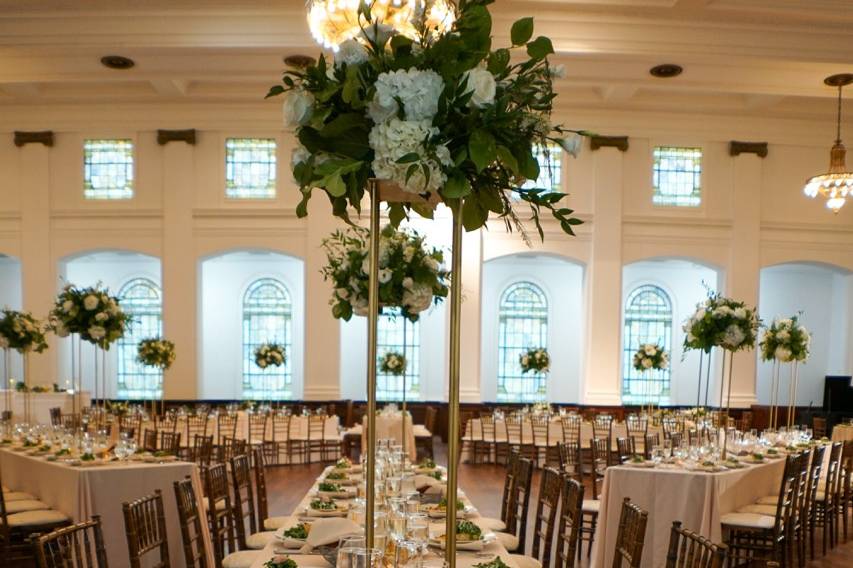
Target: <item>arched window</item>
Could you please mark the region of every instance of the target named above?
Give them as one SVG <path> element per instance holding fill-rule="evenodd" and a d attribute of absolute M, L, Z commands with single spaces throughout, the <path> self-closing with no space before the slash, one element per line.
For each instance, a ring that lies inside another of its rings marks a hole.
<path fill-rule="evenodd" d="M 522 353 L 531 348 L 547 348 L 548 328 L 548 304 L 544 292 L 535 284 L 528 282 L 519 282 L 509 286 L 504 292 L 500 300 L 499 311 L 498 363 L 497 396 L 498 401 L 517 402 L 530 402 L 544 400 L 547 394 L 546 376 L 532 373 L 522 374 L 519 360 Z"/>
<path fill-rule="evenodd" d="M 253 282 L 248 288 L 243 298 L 243 399 L 277 399 L 292 398 L 292 305 L 290 293 L 283 283 L 271 278 L 263 278 Z M 284 347 L 286 355 L 285 364 L 279 367 L 269 367 L 263 371 L 256 365 L 254 359 L 255 348 L 265 343 L 278 343 Z"/>
<path fill-rule="evenodd" d="M 131 316 L 132 320 L 123 337 L 117 342 L 118 348 L 117 397 L 131 399 L 148 399 L 161 398 L 163 387 L 162 373 L 158 368 L 144 366 L 136 360 L 138 344 L 142 339 L 157 337 L 162 334 L 162 295 L 160 286 L 148 278 L 136 278 L 126 283 L 120 290 L 118 295 L 121 308 Z"/>
<path fill-rule="evenodd" d="M 655 285 L 642 285 L 633 290 L 627 297 L 624 317 L 622 402 L 626 404 L 649 402 L 664 404 L 670 400 L 670 369 L 652 373 L 636 371 L 633 367 L 633 357 L 640 345 L 644 343 L 660 343 L 669 353 L 671 348 L 673 311 L 671 300 L 665 291 Z"/>
<path fill-rule="evenodd" d="M 377 351 L 379 359 L 387 352 L 403 352 L 407 360 L 406 372 L 404 376 L 396 376 L 377 373 L 377 400 L 401 401 L 403 397 L 403 381 L 405 377 L 406 399 L 410 400 L 420 398 L 419 354 L 420 348 L 419 322 L 411 322 L 401 315 L 398 309 L 385 309 L 383 314 L 379 316 L 377 342 Z"/>

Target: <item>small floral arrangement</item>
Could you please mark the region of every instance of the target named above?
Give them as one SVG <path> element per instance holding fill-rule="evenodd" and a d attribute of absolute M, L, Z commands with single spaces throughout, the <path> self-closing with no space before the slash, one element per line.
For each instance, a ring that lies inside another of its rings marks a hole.
<path fill-rule="evenodd" d="M 526 373 L 531 371 L 537 374 L 541 374 L 549 372 L 550 368 L 550 356 L 545 348 L 533 348 L 522 354 L 519 359 L 522 373 Z"/>
<path fill-rule="evenodd" d="M 283 346 L 275 343 L 268 343 L 261 345 L 255 349 L 254 355 L 256 364 L 259 368 L 264 369 L 270 366 L 278 367 L 284 364 L 286 360 L 285 350 Z"/>
<path fill-rule="evenodd" d="M 760 322 L 754 308 L 747 307 L 745 303 L 712 293 L 704 303 L 697 305 L 697 311 L 683 324 L 683 329 L 686 334 L 684 342 L 684 350 L 700 349 L 708 353 L 714 347 L 720 347 L 731 352 L 754 349 Z"/>
<path fill-rule="evenodd" d="M 551 414 L 552 409 L 550 403 L 546 402 L 537 402 L 531 405 L 531 414 Z"/>
<path fill-rule="evenodd" d="M 42 353 L 48 348 L 46 337 L 47 327 L 40 321 L 33 317 L 31 313 L 4 309 L 0 314 L 0 348 L 12 349 L 21 353 L 35 352 Z"/>
<path fill-rule="evenodd" d="M 790 318 L 776 319 L 765 332 L 760 344 L 761 358 L 765 361 L 775 360 L 785 363 L 794 361 L 803 362 L 807 360 L 810 354 L 810 347 L 811 337 L 807 329 L 799 323 L 797 315 Z"/>
<path fill-rule="evenodd" d="M 93 287 L 78 288 L 70 284 L 65 286 L 58 296 L 50 313 L 50 322 L 52 330 L 60 337 L 65 337 L 71 334 L 78 333 L 83 340 L 108 350 L 111 344 L 124 336 L 125 331 L 132 318 L 120 308 L 118 298 L 111 296 L 106 288 L 101 288 L 99 284 Z"/>
<path fill-rule="evenodd" d="M 380 304 L 385 307 L 400 307 L 403 316 L 414 322 L 418 320 L 421 312 L 447 297 L 449 272 L 443 268 L 444 256 L 440 249 L 428 248 L 423 237 L 413 231 L 399 230 L 389 225 L 381 230 L 379 248 L 379 294 Z M 369 262 L 368 229 L 353 227 L 345 231 L 338 231 L 322 242 L 329 261 L 322 271 L 325 280 L 331 281 L 335 289 L 331 302 L 333 317 L 348 321 L 354 314 L 365 317 L 368 313 L 369 279 Z"/>
<path fill-rule="evenodd" d="M 401 376 L 405 374 L 407 366 L 407 359 L 402 353 L 396 352 L 387 352 L 380 358 L 380 372 L 384 374 L 396 376 Z"/>
<path fill-rule="evenodd" d="M 264 568 L 297 568 L 298 566 L 294 560 L 288 556 L 284 555 L 277 555 L 263 564 Z"/>
<path fill-rule="evenodd" d="M 634 355 L 633 360 L 633 365 L 634 369 L 641 372 L 651 370 L 661 370 L 669 368 L 669 355 L 661 345 L 648 343 L 646 344 L 641 344 L 638 350 Z"/>
<path fill-rule="evenodd" d="M 160 338 L 148 338 L 140 341 L 138 345 L 137 354 L 137 359 L 141 364 L 152 367 L 156 367 L 162 370 L 168 370 L 175 360 L 176 356 L 174 343 L 170 341 Z"/>
<path fill-rule="evenodd" d="M 535 148 L 558 143 L 568 152 L 577 154 L 581 132 L 566 129 L 550 122 L 554 99 L 553 80 L 564 76 L 564 68 L 550 66 L 547 57 L 555 52 L 550 38 L 534 35 L 533 17 L 520 19 L 511 26 L 511 47 L 492 49 L 492 18 L 487 7 L 493 0 L 455 2 L 452 17 L 439 21 L 422 13 L 410 21 L 416 33 L 399 34 L 389 22 L 381 21 L 382 9 L 373 10 L 373 2 L 361 2 L 357 17 L 362 32 L 341 43 L 332 62 L 324 56 L 303 68 L 286 70 L 280 83 L 269 89 L 268 97 L 284 94 L 283 107 L 285 128 L 294 130 L 300 143 L 293 153 L 292 169 L 303 198 L 296 211 L 299 217 L 307 216 L 307 203 L 314 189 L 321 189 L 331 201 L 333 214 L 348 220 L 348 206 L 359 211 L 368 179 L 390 180 L 414 198 L 420 195 L 437 196 L 446 202 L 461 205 L 464 227 L 470 231 L 485 226 L 492 212 L 504 220 L 508 228 L 523 231 L 523 224 L 513 206 L 512 194 L 528 205 L 541 238 L 540 210 L 550 211 L 566 234 L 573 234 L 573 226 L 581 223 L 561 201 L 567 196 L 550 188 L 527 188 L 524 183 L 540 176 Z M 426 217 L 431 214 L 415 204 L 392 203 L 389 215 L 396 225 L 411 209 Z"/>

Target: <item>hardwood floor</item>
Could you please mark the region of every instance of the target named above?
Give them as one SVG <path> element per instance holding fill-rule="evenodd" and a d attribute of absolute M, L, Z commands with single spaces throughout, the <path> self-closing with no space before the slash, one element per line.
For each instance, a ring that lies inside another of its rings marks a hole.
<path fill-rule="evenodd" d="M 267 479 L 270 515 L 289 515 L 323 470 L 326 464 L 310 464 L 291 466 L 275 466 L 268 468 Z M 483 516 L 498 517 L 500 513 L 500 502 L 504 478 L 504 466 L 462 464 L 459 473 L 459 484 Z M 851 528 L 849 541 L 845 544 L 842 536 L 842 543 L 824 557 L 806 564 L 811 568 L 853 568 L 853 526 Z M 528 526 L 531 531 L 539 482 L 538 472 L 534 477 Z M 437 461 L 446 463 L 445 448 L 436 444 Z M 528 542 L 531 542 L 532 535 L 528 535 Z M 585 559 L 581 566 L 586 566 Z"/>

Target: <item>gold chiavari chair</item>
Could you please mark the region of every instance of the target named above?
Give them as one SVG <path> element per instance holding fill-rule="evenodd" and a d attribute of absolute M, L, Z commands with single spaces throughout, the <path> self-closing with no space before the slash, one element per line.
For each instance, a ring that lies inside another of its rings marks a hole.
<path fill-rule="evenodd" d="M 33 544 L 38 568 L 108 568 L 105 545 L 99 515 L 93 515 L 91 520 L 62 528 L 38 537 Z"/>
<path fill-rule="evenodd" d="M 727 547 L 723 544 L 716 544 L 696 533 L 682 528 L 680 521 L 674 521 L 671 531 L 666 563 L 666 568 L 722 568 L 726 560 Z"/>
<path fill-rule="evenodd" d="M 532 549 L 529 557 L 518 554 L 512 556 L 519 568 L 550 568 L 554 534 L 556 529 L 557 515 L 562 487 L 562 479 L 560 473 L 555 469 L 546 467 L 543 471 L 541 477 L 534 520 Z"/>
<path fill-rule="evenodd" d="M 576 555 L 580 558 L 578 547 L 580 537 L 581 513 L 584 491 L 583 483 L 565 476 L 562 483 L 561 509 L 557 534 L 555 568 L 574 568 Z"/>
<path fill-rule="evenodd" d="M 158 488 L 153 494 L 129 503 L 125 502 L 122 506 L 128 547 L 130 568 L 170 568 L 169 550 L 163 501 L 161 492 Z M 145 560 L 146 556 L 155 560 Z"/>
<path fill-rule="evenodd" d="M 616 540 L 613 568 L 620 568 L 625 561 L 630 568 L 639 568 L 641 563 L 648 517 L 648 513 L 629 501 L 628 497 L 623 502 L 620 516 L 619 527 Z"/>

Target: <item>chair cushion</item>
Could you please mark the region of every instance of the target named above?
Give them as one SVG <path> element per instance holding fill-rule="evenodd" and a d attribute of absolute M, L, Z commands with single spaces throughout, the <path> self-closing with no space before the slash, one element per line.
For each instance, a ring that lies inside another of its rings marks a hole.
<path fill-rule="evenodd" d="M 217 501 L 216 506 L 217 510 L 220 511 L 225 509 L 226 505 L 225 499 L 224 498 Z M 204 511 L 208 511 L 209 501 L 207 497 L 202 497 L 202 504 Z"/>
<path fill-rule="evenodd" d="M 64 514 L 58 511 L 52 510 L 40 510 L 36 511 L 30 511 L 18 513 L 8 516 L 8 523 L 10 528 L 17 528 L 34 526 L 58 524 L 69 521 L 69 518 Z"/>
<path fill-rule="evenodd" d="M 762 505 L 771 505 L 776 506 L 778 503 L 778 496 L 772 495 L 768 495 L 757 500 L 755 504 Z"/>
<path fill-rule="evenodd" d="M 11 492 L 4 492 L 3 497 L 7 503 L 12 501 L 23 500 L 36 500 L 37 498 L 33 495 L 28 493 L 22 492 L 13 491 Z"/>
<path fill-rule="evenodd" d="M 262 551 L 251 550 L 249 551 L 240 551 L 229 554 L 222 560 L 222 568 L 250 568 L 259 557 Z"/>
<path fill-rule="evenodd" d="M 263 532 L 256 533 L 249 535 L 246 539 L 246 543 L 249 549 L 256 550 L 260 550 L 264 548 L 275 539 L 276 531 L 265 531 Z"/>
<path fill-rule="evenodd" d="M 477 523 L 481 528 L 493 531 L 502 531 L 506 530 L 506 524 L 499 519 L 495 518 L 483 517 L 477 518 Z"/>
<path fill-rule="evenodd" d="M 752 513 L 770 516 L 775 517 L 777 510 L 777 505 L 770 505 L 754 504 L 738 509 L 738 513 Z"/>
<path fill-rule="evenodd" d="M 29 511 L 45 510 L 50 509 L 50 506 L 43 502 L 36 500 L 16 500 L 18 501 L 13 501 L 6 504 L 6 510 L 7 514 L 12 514 Z"/>
<path fill-rule="evenodd" d="M 821 501 L 821 502 L 825 500 L 825 493 L 826 492 L 818 490 L 820 491 L 816 491 L 815 498 L 816 501 Z"/>
<path fill-rule="evenodd" d="M 542 563 L 538 560 L 532 557 L 519 554 L 512 554 L 511 557 L 517 567 L 518 568 L 542 568 Z"/>
<path fill-rule="evenodd" d="M 582 507 L 582 512 L 587 513 L 598 513 L 600 509 L 600 500 L 583 500 Z"/>
<path fill-rule="evenodd" d="M 721 517 L 721 524 L 736 527 L 762 529 L 772 529 L 776 518 L 765 515 L 753 513 L 744 513 L 736 512 L 726 514 Z"/>
<path fill-rule="evenodd" d="M 495 534 L 498 540 L 508 552 L 513 552 L 517 550 L 519 545 L 519 539 L 517 536 L 504 532 L 496 532 Z"/>
<path fill-rule="evenodd" d="M 417 424 L 413 426 L 413 433 L 415 437 L 428 438 L 432 438 L 432 433 L 423 425 Z"/>
<path fill-rule="evenodd" d="M 275 517 L 270 517 L 264 520 L 264 529 L 267 531 L 274 531 L 289 524 L 293 524 L 294 517 L 288 516 L 279 516 Z"/>

